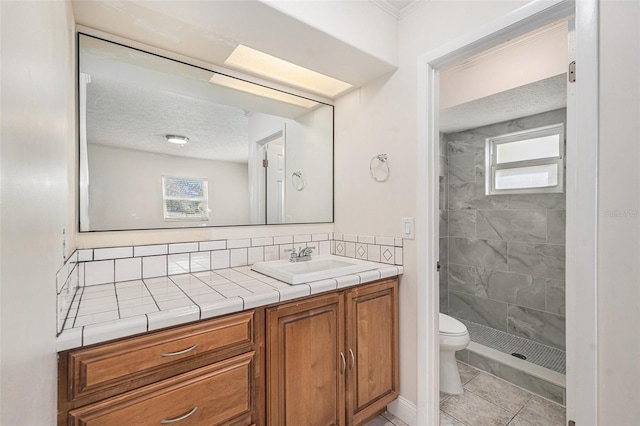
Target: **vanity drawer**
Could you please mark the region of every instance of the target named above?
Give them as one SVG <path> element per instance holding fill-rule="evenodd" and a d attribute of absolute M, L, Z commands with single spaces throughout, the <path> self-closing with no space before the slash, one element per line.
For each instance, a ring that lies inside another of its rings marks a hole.
<path fill-rule="evenodd" d="M 215 356 L 241 348 L 249 349 L 255 340 L 254 325 L 254 312 L 247 312 L 226 317 L 175 328 L 143 336 L 136 337 L 98 346 L 69 352 L 69 400 L 73 400 L 125 384 L 126 390 L 149 383 L 145 378 L 155 376 L 152 381 L 159 380 L 184 371 L 184 365 L 206 357 L 217 361 Z M 179 369 L 172 372 L 172 366 Z"/>
<path fill-rule="evenodd" d="M 255 352 L 249 352 L 133 391 L 70 411 L 68 417 L 68 425 L 104 426 L 119 425 L 153 425 L 178 423 L 182 426 L 205 425 L 250 425 L 254 402 L 253 397 L 253 374 L 255 358 Z"/>

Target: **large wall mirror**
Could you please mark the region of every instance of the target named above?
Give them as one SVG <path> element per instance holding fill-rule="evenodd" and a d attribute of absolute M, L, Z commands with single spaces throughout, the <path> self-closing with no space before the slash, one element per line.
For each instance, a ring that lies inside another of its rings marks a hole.
<path fill-rule="evenodd" d="M 80 163 L 79 196 L 81 232 L 188 227 L 333 222 L 333 106 L 283 92 L 83 34 L 79 34 L 79 119 Z"/>

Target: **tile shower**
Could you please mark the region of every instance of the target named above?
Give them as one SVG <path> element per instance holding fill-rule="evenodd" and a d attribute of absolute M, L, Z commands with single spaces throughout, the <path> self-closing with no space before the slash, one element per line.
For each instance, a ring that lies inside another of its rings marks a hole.
<path fill-rule="evenodd" d="M 494 340 L 511 339 L 522 345 L 532 343 L 542 361 L 543 366 L 564 374 L 565 325 L 565 194 L 545 194 L 485 195 L 485 138 L 566 121 L 566 109 L 561 109 L 459 132 L 440 135 L 440 310 L 464 322 L 469 330 L 473 341 L 492 346 Z M 545 363 L 545 358 L 551 358 L 550 362 Z"/>

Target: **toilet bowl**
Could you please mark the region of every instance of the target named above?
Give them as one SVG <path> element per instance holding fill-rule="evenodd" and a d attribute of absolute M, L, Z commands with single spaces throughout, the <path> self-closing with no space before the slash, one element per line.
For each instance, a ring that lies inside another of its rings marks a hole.
<path fill-rule="evenodd" d="M 455 352 L 466 348 L 471 340 L 466 326 L 461 322 L 447 315 L 439 313 L 439 321 L 440 383 L 440 391 L 450 394 L 461 394 L 463 391 L 455 356 Z"/>

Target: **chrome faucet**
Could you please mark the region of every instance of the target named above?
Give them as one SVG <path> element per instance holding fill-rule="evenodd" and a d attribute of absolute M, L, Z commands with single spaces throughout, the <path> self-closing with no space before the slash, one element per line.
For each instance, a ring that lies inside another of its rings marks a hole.
<path fill-rule="evenodd" d="M 306 261 L 311 260 L 311 255 L 315 247 L 309 247 L 301 248 L 297 253 L 295 247 L 292 249 L 286 249 L 285 252 L 291 252 L 290 259 L 289 257 L 290 262 L 295 262 Z"/>

